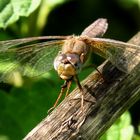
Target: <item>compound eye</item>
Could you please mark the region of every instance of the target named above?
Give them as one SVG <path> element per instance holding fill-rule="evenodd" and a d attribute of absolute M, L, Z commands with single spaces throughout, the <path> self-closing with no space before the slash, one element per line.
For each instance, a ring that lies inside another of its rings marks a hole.
<path fill-rule="evenodd" d="M 67 59 L 71 64 L 75 66 L 75 63 L 77 66 L 77 64 L 80 60 L 78 55 L 76 54 L 67 54 Z"/>
<path fill-rule="evenodd" d="M 66 59 L 66 55 L 61 53 L 57 56 L 57 57 L 59 61 L 62 61 Z"/>
<path fill-rule="evenodd" d="M 54 67 L 56 71 L 58 67 L 58 66 L 66 60 L 67 58 L 65 54 L 62 54 L 61 51 L 55 59 L 54 62 Z"/>

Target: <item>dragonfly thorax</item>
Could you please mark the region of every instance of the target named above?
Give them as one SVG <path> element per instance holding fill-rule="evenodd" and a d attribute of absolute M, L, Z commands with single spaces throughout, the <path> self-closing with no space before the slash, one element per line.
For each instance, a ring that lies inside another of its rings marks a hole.
<path fill-rule="evenodd" d="M 70 79 L 74 76 L 81 70 L 82 64 L 78 54 L 73 54 L 69 53 L 65 54 L 60 52 L 56 58 L 55 57 L 54 63 L 54 67 L 60 77 L 61 78 L 65 80 L 69 80 Z"/>
<path fill-rule="evenodd" d="M 62 48 L 62 53 L 66 54 L 68 53 L 80 55 L 79 56 L 83 64 L 85 62 L 88 54 L 90 50 L 89 46 L 85 43 L 82 37 L 78 36 L 72 36 L 72 37 L 66 40 L 65 41 L 65 42 Z"/>

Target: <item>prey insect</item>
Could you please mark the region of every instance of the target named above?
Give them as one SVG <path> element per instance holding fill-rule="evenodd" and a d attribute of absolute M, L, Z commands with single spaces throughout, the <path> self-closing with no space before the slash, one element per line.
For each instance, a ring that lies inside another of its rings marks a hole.
<path fill-rule="evenodd" d="M 5 77 L 11 72 L 16 70 L 20 71 L 22 75 L 24 75 L 32 77 L 40 75 L 52 69 L 54 63 L 54 67 L 58 74 L 60 78 L 64 80 L 65 82 L 61 89 L 60 94 L 53 107 L 54 108 L 56 107 L 65 89 L 67 88 L 66 95 L 68 94 L 72 80 L 76 82 L 78 87 L 82 93 L 81 98 L 81 107 L 83 111 L 83 104 L 84 100 L 83 89 L 80 83 L 78 78 L 78 74 L 82 69 L 82 68 L 89 56 L 90 52 L 93 52 L 107 59 L 120 70 L 124 72 L 129 73 L 132 69 L 128 69 L 127 65 L 131 57 L 126 59 L 123 58 L 122 53 L 126 50 L 131 54 L 135 54 L 135 52 L 140 52 L 139 46 L 110 39 L 101 38 L 107 30 L 108 24 L 106 19 L 100 18 L 94 22 L 85 29 L 80 36 L 71 35 L 67 36 L 50 36 L 34 37 L 19 39 L 4 41 L 0 41 L 0 64 L 5 63 L 5 70 L 0 77 L 0 81 L 4 81 Z M 41 42 L 34 42 L 39 41 Z"/>

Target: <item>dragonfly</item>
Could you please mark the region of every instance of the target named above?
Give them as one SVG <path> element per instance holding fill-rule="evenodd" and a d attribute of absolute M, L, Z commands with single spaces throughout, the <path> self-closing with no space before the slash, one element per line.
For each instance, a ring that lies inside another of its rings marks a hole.
<path fill-rule="evenodd" d="M 111 39 L 101 38 L 107 30 L 108 26 L 107 19 L 103 18 L 99 18 L 94 22 L 86 28 L 84 30 L 79 36 L 74 35 L 62 36 L 47 36 L 33 37 L 18 39 L 4 41 L 0 41 L 0 65 L 4 65 L 4 70 L 0 76 L 0 81 L 4 81 L 5 77 L 9 74 L 14 71 L 18 71 L 24 76 L 35 77 L 47 72 L 53 68 L 57 71 L 59 77 L 65 81 L 61 88 L 60 93 L 53 107 L 54 108 L 57 106 L 58 102 L 67 87 L 66 95 L 68 94 L 71 83 L 74 79 L 82 94 L 81 101 L 81 105 L 83 108 L 84 97 L 83 93 L 83 89 L 80 83 L 78 78 L 78 74 L 82 69 L 91 52 L 95 53 L 108 60 L 115 66 L 120 70 L 126 73 L 128 73 L 133 69 L 128 67 L 129 61 L 131 61 L 131 57 L 127 57 L 122 54 L 126 51 L 128 52 L 128 56 L 134 55 L 137 52 L 138 57 L 140 58 L 140 47 L 136 45 L 123 42 Z"/>

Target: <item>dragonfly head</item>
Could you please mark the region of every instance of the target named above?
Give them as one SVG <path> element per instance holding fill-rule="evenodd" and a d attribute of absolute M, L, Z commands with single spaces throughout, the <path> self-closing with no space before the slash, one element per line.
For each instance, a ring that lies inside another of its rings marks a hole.
<path fill-rule="evenodd" d="M 57 57 L 55 58 L 54 63 L 54 67 L 61 79 L 62 78 L 64 80 L 68 80 L 70 79 L 78 73 L 81 69 L 81 62 L 78 54 L 74 54 L 66 53 L 68 54 L 59 53 Z"/>

